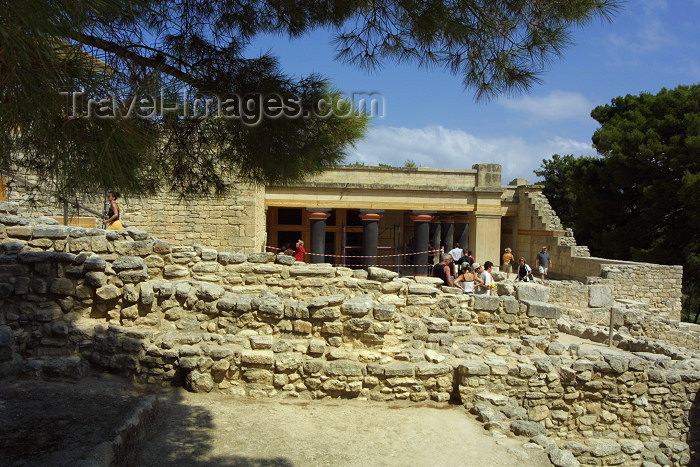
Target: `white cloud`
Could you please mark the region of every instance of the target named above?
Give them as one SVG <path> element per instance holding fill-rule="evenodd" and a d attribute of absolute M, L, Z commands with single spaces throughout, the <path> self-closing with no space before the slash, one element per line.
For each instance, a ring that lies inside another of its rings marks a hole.
<path fill-rule="evenodd" d="M 642 0 L 640 9 L 629 9 L 629 14 L 635 15 L 637 24 L 636 29 L 625 34 L 614 33 L 607 36 L 610 50 L 619 54 L 623 57 L 628 54 L 640 55 L 659 51 L 679 43 L 676 37 L 662 20 L 662 15 L 668 8 L 667 0 Z"/>
<path fill-rule="evenodd" d="M 505 98 L 499 99 L 499 103 L 508 109 L 518 112 L 525 113 L 540 120 L 555 121 L 559 121 L 567 119 L 587 120 L 594 105 L 580 93 L 561 91 L 553 91 L 545 96 L 526 96 L 514 99 Z"/>
<path fill-rule="evenodd" d="M 351 151 L 346 159 L 347 163 L 362 162 L 368 165 L 377 165 L 381 163 L 400 167 L 408 160 L 412 160 L 419 166 L 438 168 L 459 168 L 470 169 L 475 163 L 497 163 L 503 166 L 502 183 L 506 184 L 514 178 L 525 178 L 534 182 L 535 178 L 533 171 L 539 168 L 543 159 L 555 154 L 591 155 L 596 153 L 589 143 L 556 137 L 540 142 L 529 142 L 519 137 L 481 138 L 456 129 L 448 129 L 441 126 L 431 126 L 423 128 L 387 127 L 380 127 L 370 129 L 365 139 L 358 144 L 356 151 Z"/>

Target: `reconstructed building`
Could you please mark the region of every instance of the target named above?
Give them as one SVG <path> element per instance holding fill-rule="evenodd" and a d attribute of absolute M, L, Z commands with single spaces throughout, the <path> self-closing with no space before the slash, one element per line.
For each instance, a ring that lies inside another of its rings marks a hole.
<path fill-rule="evenodd" d="M 572 232 L 563 227 L 538 186 L 518 178 L 505 185 L 501 181 L 501 166 L 497 164 L 476 164 L 470 169 L 403 168 L 355 166 L 334 168 L 300 183 L 261 187 L 242 185 L 225 197 L 185 201 L 166 194 L 152 198 L 119 200 L 124 210 L 123 222 L 176 245 L 198 244 L 224 251 L 247 253 L 271 251 L 304 239 L 308 253 L 306 262 L 323 262 L 348 266 L 378 265 L 407 274 L 425 274 L 432 255 L 428 251 L 444 247 L 446 252 L 456 243 L 473 252 L 479 262 L 491 261 L 497 266 L 505 248 L 511 248 L 517 257 L 523 256 L 531 266 L 542 246 L 548 245 L 554 264 L 549 277 L 587 282 L 590 278 L 604 276 L 612 282 L 618 296 L 634 297 L 675 315 L 679 311 L 682 268 L 620 261 L 591 257 L 586 246 L 577 246 Z M 54 200 L 30 198 L 22 180 L 8 179 L 0 193 L 7 200 L 17 202 L 23 210 L 64 220 L 64 207 Z M 100 226 L 94 214 L 102 210 L 102 199 L 96 198 L 89 202 L 85 200 L 65 212 L 71 224 Z M 646 281 L 656 281 L 660 277 L 668 277 L 668 293 L 650 295 Z M 621 274 L 626 280 L 616 280 Z"/>

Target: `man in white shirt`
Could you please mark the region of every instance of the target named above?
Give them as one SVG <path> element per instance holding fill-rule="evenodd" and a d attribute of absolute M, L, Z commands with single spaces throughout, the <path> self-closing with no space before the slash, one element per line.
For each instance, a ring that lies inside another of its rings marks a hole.
<path fill-rule="evenodd" d="M 453 258 L 453 265 L 455 272 L 455 276 L 458 275 L 458 266 L 457 262 L 461 259 L 464 254 L 463 250 L 460 246 L 459 243 L 455 243 L 453 249 L 448 252 Z"/>
<path fill-rule="evenodd" d="M 491 272 L 493 264 L 491 261 L 486 261 L 483 267 L 483 271 L 478 275 L 482 280 L 484 284 L 478 286 L 477 294 L 493 295 L 492 290 L 494 287 L 494 281 L 492 277 Z"/>

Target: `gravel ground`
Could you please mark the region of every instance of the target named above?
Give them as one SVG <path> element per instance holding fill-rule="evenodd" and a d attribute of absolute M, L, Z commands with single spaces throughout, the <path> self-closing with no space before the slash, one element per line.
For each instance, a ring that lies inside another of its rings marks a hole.
<path fill-rule="evenodd" d="M 547 456 L 539 449 L 525 448 L 523 438 L 495 438 L 460 406 L 437 404 L 382 403 L 352 400 L 305 401 L 286 399 L 249 399 L 218 394 L 192 394 L 180 389 L 157 393 L 157 409 L 134 425 L 134 412 L 153 401 L 154 387 L 134 385 L 117 377 L 101 376 L 72 381 L 52 381 L 24 378 L 0 379 L 0 466 L 70 466 L 104 462 L 105 457 L 95 454 L 110 443 L 128 450 L 128 458 L 121 454 L 115 457 L 118 465 L 171 466 L 363 466 L 550 466 Z M 125 436 L 125 426 L 132 428 L 131 435 Z"/>

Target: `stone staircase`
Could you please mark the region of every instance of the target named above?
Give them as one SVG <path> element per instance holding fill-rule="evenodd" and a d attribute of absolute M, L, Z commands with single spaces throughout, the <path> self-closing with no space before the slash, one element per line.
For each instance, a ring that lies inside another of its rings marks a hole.
<path fill-rule="evenodd" d="M 571 256 L 578 257 L 590 257 L 590 253 L 587 246 L 578 246 L 572 229 L 563 227 L 560 219 L 544 194 L 540 191 L 528 191 L 525 195 L 530 201 L 536 214 L 539 225 L 533 222 L 533 226 L 548 231 L 558 232 L 559 234 L 554 236 L 557 245 L 561 247 L 570 247 L 571 251 Z"/>

